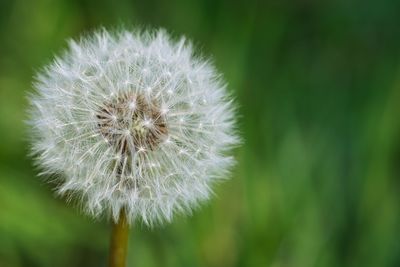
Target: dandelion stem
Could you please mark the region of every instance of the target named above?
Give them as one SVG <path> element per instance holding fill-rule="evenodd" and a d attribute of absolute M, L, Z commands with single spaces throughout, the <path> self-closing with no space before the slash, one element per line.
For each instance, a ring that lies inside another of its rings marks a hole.
<path fill-rule="evenodd" d="M 129 226 L 127 220 L 126 213 L 123 207 L 120 212 L 119 219 L 117 223 L 113 223 L 112 233 L 111 233 L 109 261 L 109 267 L 126 267 L 126 260 L 128 244 Z"/>

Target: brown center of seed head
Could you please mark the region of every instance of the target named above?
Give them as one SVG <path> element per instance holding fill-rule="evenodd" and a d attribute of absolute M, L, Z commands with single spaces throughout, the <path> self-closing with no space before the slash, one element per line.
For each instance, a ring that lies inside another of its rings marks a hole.
<path fill-rule="evenodd" d="M 103 137 L 113 146 L 118 153 L 124 156 L 128 156 L 138 151 L 155 150 L 162 141 L 166 138 L 168 131 L 164 115 L 160 111 L 160 107 L 157 101 L 145 98 L 143 95 L 130 92 L 122 94 L 108 102 L 105 102 L 96 115 L 98 121 L 97 125 Z"/>

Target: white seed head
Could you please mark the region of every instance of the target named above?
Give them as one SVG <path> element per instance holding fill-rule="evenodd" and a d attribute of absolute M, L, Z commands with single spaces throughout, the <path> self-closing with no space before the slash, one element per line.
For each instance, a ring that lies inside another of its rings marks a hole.
<path fill-rule="evenodd" d="M 77 42 L 71 41 L 66 52 L 38 75 L 35 83 L 36 93 L 30 96 L 31 105 L 29 122 L 32 129 L 32 147 L 38 163 L 43 169 L 43 174 L 57 174 L 57 192 L 62 195 L 74 195 L 79 198 L 85 211 L 94 216 L 111 213 L 113 219 L 117 220 L 121 209 L 125 208 L 130 224 L 139 218 L 148 225 L 171 220 L 175 212 L 188 212 L 200 202 L 209 198 L 212 184 L 225 176 L 234 159 L 226 154 L 239 141 L 235 132 L 234 107 L 227 94 L 223 81 L 210 63 L 195 57 L 190 46 L 183 38 L 176 42 L 172 41 L 164 31 L 137 33 L 123 31 L 115 34 L 103 30 Z"/>

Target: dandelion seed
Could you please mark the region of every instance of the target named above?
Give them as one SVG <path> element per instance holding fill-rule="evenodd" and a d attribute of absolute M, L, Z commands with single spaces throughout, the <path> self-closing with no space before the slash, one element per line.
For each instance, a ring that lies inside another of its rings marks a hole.
<path fill-rule="evenodd" d="M 175 42 L 162 30 L 152 33 L 134 33 L 123 31 L 112 35 L 104 30 L 78 42 L 71 42 L 67 52 L 37 76 L 36 93 L 31 96 L 30 123 L 32 127 L 32 145 L 38 164 L 44 168 L 44 173 L 57 173 L 59 177 L 57 190 L 62 195 L 72 193 L 79 197 L 86 212 L 94 216 L 108 214 L 117 222 L 121 209 L 125 210 L 127 223 L 131 224 L 137 219 L 149 225 L 171 220 L 176 212 L 189 212 L 201 202 L 209 198 L 212 183 L 224 176 L 233 162 L 227 153 L 239 141 L 235 131 L 234 107 L 226 91 L 224 83 L 212 65 L 194 56 L 190 45 L 183 40 Z"/>

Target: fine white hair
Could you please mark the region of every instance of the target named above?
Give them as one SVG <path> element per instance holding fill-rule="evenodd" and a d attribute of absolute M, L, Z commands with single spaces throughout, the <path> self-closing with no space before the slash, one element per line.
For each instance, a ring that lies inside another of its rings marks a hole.
<path fill-rule="evenodd" d="M 171 220 L 176 212 L 189 213 L 199 202 L 209 199 L 213 182 L 226 177 L 233 160 L 228 151 L 239 142 L 235 129 L 235 107 L 226 90 L 225 84 L 211 63 L 194 55 L 190 44 L 183 38 L 173 41 L 163 29 L 153 32 L 135 32 L 121 31 L 112 33 L 102 30 L 76 41 L 70 41 L 67 50 L 36 76 L 35 91 L 30 97 L 29 123 L 31 127 L 32 151 L 45 176 L 56 174 L 57 194 L 77 198 L 86 213 L 96 217 L 107 213 L 117 222 L 121 209 L 125 209 L 130 224 L 138 219 L 149 225 Z"/>

